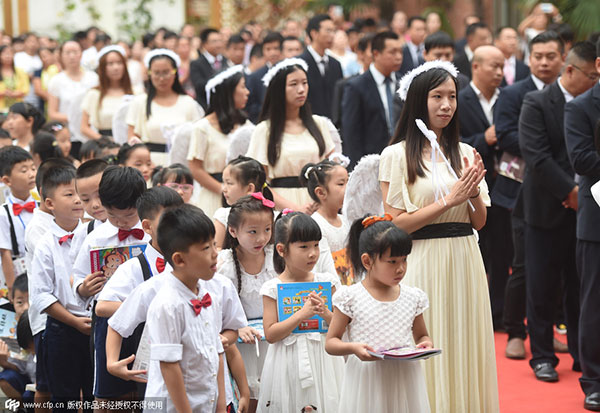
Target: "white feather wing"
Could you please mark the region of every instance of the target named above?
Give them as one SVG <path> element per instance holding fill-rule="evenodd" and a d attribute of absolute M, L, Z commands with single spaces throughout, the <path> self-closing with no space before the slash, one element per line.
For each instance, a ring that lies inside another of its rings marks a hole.
<path fill-rule="evenodd" d="M 358 163 L 351 174 L 346 188 L 344 202 L 342 210 L 343 215 L 351 222 L 366 215 L 382 215 L 384 211 L 381 191 L 378 178 L 379 174 L 379 169 L 380 155 L 376 154 L 363 156 Z"/>

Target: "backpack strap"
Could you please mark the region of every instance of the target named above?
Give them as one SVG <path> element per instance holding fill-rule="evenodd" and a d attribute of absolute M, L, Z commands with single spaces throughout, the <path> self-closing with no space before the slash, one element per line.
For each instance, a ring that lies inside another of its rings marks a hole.
<path fill-rule="evenodd" d="M 93 219 L 88 223 L 87 230 L 87 234 L 90 234 L 94 229 L 95 223 L 95 219 Z"/>
<path fill-rule="evenodd" d="M 11 243 L 12 243 L 13 257 L 18 257 L 19 255 L 19 251 L 14 224 L 7 202 L 2 206 L 5 208 L 9 223 L 10 227 Z"/>
<path fill-rule="evenodd" d="M 144 281 L 146 281 L 152 277 L 152 273 L 151 270 L 150 265 L 144 253 L 140 253 L 142 254 L 137 255 L 137 259 L 139 260 L 141 267 L 143 275 Z"/>

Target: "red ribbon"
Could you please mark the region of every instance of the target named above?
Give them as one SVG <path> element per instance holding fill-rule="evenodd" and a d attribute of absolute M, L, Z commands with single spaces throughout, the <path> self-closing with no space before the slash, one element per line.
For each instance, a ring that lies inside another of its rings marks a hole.
<path fill-rule="evenodd" d="M 165 262 L 163 258 L 158 257 L 156 258 L 156 262 L 155 264 L 158 272 L 161 273 L 164 271 L 165 267 Z"/>
<path fill-rule="evenodd" d="M 73 233 L 62 236 L 58 241 L 60 246 L 61 245 L 68 240 L 72 239 L 74 235 L 75 234 L 71 234 Z"/>
<path fill-rule="evenodd" d="M 16 216 L 20 215 L 20 213 L 24 210 L 31 213 L 33 212 L 36 206 L 35 202 L 31 201 L 24 204 L 23 205 L 19 204 L 14 204 L 12 205 L 13 209 L 13 214 Z"/>
<path fill-rule="evenodd" d="M 275 207 L 275 203 L 274 202 L 270 200 L 265 198 L 263 194 L 259 192 L 254 192 L 256 193 L 252 193 L 251 196 L 256 199 L 262 201 L 263 206 L 273 209 Z"/>
<path fill-rule="evenodd" d="M 209 294 L 207 292 L 201 300 L 195 299 L 190 300 L 191 303 L 195 312 L 196 316 L 199 315 L 202 309 L 208 307 L 212 304 L 212 300 Z"/>
<path fill-rule="evenodd" d="M 118 237 L 119 241 L 122 241 L 131 236 L 141 241 L 144 237 L 144 232 L 142 229 L 136 228 L 135 229 L 127 230 L 119 229 L 118 232 Z"/>

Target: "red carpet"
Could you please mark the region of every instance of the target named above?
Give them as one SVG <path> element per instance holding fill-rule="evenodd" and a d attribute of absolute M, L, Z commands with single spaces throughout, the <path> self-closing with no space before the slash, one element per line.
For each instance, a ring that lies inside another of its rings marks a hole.
<path fill-rule="evenodd" d="M 558 383 L 546 383 L 536 380 L 532 370 L 527 362 L 531 355 L 529 349 L 529 342 L 526 341 L 527 356 L 526 360 L 511 360 L 503 356 L 507 339 L 507 334 L 495 333 L 499 392 L 501 413 L 583 413 L 588 411 L 583 408 L 584 395 L 580 388 L 578 379 L 582 373 L 571 371 L 572 359 L 569 354 L 559 354 L 560 363 L 557 367 L 559 378 Z M 566 342 L 566 336 L 557 336 L 561 341 Z"/>

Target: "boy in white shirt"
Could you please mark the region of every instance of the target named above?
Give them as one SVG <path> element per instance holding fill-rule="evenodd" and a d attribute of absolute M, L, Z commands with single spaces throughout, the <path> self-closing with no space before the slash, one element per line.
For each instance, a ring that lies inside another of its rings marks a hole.
<path fill-rule="evenodd" d="M 52 402 L 66 402 L 79 400 L 82 394 L 84 400 L 92 401 L 92 380 L 93 376 L 89 346 L 90 322 L 89 313 L 74 295 L 70 285 L 71 263 L 68 257 L 74 230 L 80 225 L 80 219 L 83 215 L 83 207 L 75 189 L 75 167 L 54 167 L 45 172 L 42 182 L 42 196 L 45 204 L 55 217 L 49 230 L 38 243 L 32 264 L 31 283 L 32 308 L 39 312 L 46 312 L 48 316 L 43 342 L 45 357 L 37 363 L 44 363 Z"/>
<path fill-rule="evenodd" d="M 198 208 L 187 204 L 165 212 L 161 218 L 158 230 L 158 243 L 167 261 L 173 268 L 171 273 L 163 274 L 166 283 L 150 305 L 148 312 L 147 326 L 151 347 L 151 353 L 146 398 L 167 397 L 166 412 L 215 412 L 222 413 L 226 411 L 224 388 L 223 349 L 216 326 L 220 317 L 220 310 L 200 280 L 210 280 L 216 271 L 217 252 L 214 240 L 215 229 L 211 220 Z"/>
<path fill-rule="evenodd" d="M 73 290 L 87 309 L 95 297 L 102 289 L 107 279 L 101 271 L 90 274 L 91 269 L 90 250 L 96 248 L 102 248 L 135 245 L 146 245 L 151 237 L 144 232 L 135 207 L 138 199 L 146 190 L 146 182 L 139 171 L 130 167 L 109 166 L 104 171 L 100 182 L 98 191 L 101 203 L 107 214 L 107 221 L 90 233 L 83 242 L 80 248 L 73 267 Z M 99 401 L 106 400 L 129 399 L 134 398 L 136 390 L 134 384 L 119 379 L 109 374 L 106 369 L 105 347 L 107 319 L 102 317 L 94 317 L 93 328 L 93 335 L 95 370 L 94 395 Z"/>

